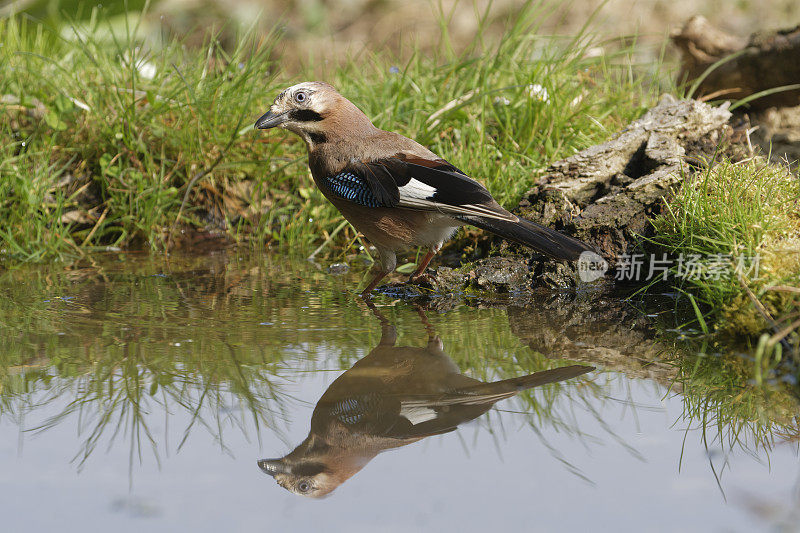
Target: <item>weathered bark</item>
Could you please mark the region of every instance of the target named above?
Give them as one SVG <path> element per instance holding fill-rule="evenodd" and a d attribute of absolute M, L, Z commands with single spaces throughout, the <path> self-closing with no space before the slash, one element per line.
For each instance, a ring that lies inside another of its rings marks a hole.
<path fill-rule="evenodd" d="M 611 141 L 589 148 L 554 164 L 522 200 L 516 211 L 526 218 L 577 237 L 595 247 L 613 267 L 620 256 L 634 251 L 641 239 L 652 234 L 650 219 L 661 212 L 664 198 L 691 168 L 683 163 L 710 160 L 723 142 L 730 140 L 733 130 L 727 123 L 731 115 L 726 106 L 715 107 L 693 100 L 679 101 L 667 95 L 640 119 L 633 122 Z M 450 290 L 460 285 L 486 290 L 516 292 L 529 290 L 532 286 L 572 286 L 577 284 L 577 273 L 573 265 L 551 261 L 527 250 L 514 247 L 521 255 L 498 262 L 497 258 L 482 260 L 465 269 L 440 269 L 439 282 Z"/>
<path fill-rule="evenodd" d="M 672 32 L 671 39 L 681 52 L 682 60 L 677 82 L 691 82 L 699 78 L 709 67 L 719 60 L 735 53 L 742 54 L 718 66 L 701 82 L 695 96 L 700 97 L 736 100 L 768 89 L 800 83 L 800 26 L 770 33 L 754 33 L 747 39 L 727 34 L 711 26 L 706 19 L 700 16 L 695 16 L 687 21 L 681 29 Z M 800 105 L 800 88 L 761 97 L 750 102 L 751 108 L 760 109 L 776 106 L 791 106 Z"/>
<path fill-rule="evenodd" d="M 640 236 L 647 236 L 651 233 L 649 219 L 662 211 L 664 196 L 682 179 L 682 161 L 709 159 L 722 141 L 730 136 L 732 130 L 727 124 L 731 115 L 726 106 L 715 107 L 693 100 L 678 101 L 666 94 L 660 102 L 640 119 L 630 124 L 615 138 L 605 143 L 591 147 L 552 165 L 538 184 L 526 194 L 518 209 L 521 215 L 542 224 L 559 229 L 577 237 L 594 246 L 612 265 L 617 257 L 631 251 Z"/>

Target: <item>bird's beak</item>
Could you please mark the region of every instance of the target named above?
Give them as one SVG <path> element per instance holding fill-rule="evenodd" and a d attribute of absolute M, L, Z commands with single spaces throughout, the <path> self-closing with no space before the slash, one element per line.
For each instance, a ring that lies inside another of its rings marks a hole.
<path fill-rule="evenodd" d="M 278 474 L 289 474 L 290 470 L 286 464 L 279 459 L 262 459 L 257 462 L 260 469 L 267 474 L 273 477 Z"/>
<path fill-rule="evenodd" d="M 255 124 L 255 128 L 260 129 L 268 129 L 276 127 L 284 123 L 287 119 L 288 112 L 278 114 L 274 113 L 270 110 L 258 119 Z"/>

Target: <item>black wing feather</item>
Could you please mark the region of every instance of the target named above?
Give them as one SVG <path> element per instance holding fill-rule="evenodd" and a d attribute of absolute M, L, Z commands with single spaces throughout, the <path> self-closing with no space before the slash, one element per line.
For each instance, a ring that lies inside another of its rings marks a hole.
<path fill-rule="evenodd" d="M 479 215 L 509 219 L 514 218 L 495 203 L 491 195 L 481 184 L 467 176 L 459 169 L 442 159 L 432 160 L 399 154 L 394 157 L 390 157 L 367 162 L 354 162 L 344 168 L 336 175 L 327 177 L 322 181 L 334 195 L 352 200 L 355 193 L 345 196 L 341 194 L 341 186 L 334 187 L 332 182 L 338 182 L 341 175 L 352 175 L 363 181 L 363 185 L 371 192 L 368 203 L 363 205 L 386 207 L 403 207 L 436 210 L 450 212 L 454 215 Z M 363 193 L 359 191 L 358 196 L 363 198 Z M 480 206 L 476 212 L 474 206 Z"/>
<path fill-rule="evenodd" d="M 493 202 L 493 198 L 486 188 L 478 182 L 470 178 L 463 172 L 445 160 L 400 159 L 393 158 L 380 161 L 381 164 L 388 166 L 393 169 L 393 174 L 399 178 L 396 182 L 398 186 L 405 186 L 412 178 L 432 187 L 436 191 L 430 199 L 434 202 L 453 206 L 466 205 L 478 205 Z"/>
<path fill-rule="evenodd" d="M 489 192 L 480 184 L 443 159 L 431 160 L 399 153 L 397 156 L 366 162 L 352 163 L 335 175 L 322 180 L 329 193 L 368 207 L 400 207 L 433 211 L 437 211 L 520 243 L 560 260 L 576 260 L 584 251 L 594 251 L 583 242 L 511 214 L 496 203 Z"/>
<path fill-rule="evenodd" d="M 479 183 L 464 175 L 450 172 L 435 172 L 431 169 L 425 169 L 425 173 L 420 174 L 422 181 L 435 187 L 437 191 L 432 198 L 436 202 L 454 206 L 463 205 L 479 205 L 493 202 L 494 200 L 490 193 Z"/>
<path fill-rule="evenodd" d="M 377 162 L 361 162 L 355 163 L 345 168 L 344 171 L 349 171 L 363 178 L 380 205 L 386 207 L 393 207 L 397 206 L 400 200 L 400 192 L 394 176 L 385 166 L 381 165 Z"/>

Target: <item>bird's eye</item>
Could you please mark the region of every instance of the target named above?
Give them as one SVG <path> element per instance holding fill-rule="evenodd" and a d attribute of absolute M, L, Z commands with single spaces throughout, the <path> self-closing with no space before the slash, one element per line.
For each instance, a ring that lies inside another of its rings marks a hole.
<path fill-rule="evenodd" d="M 298 490 L 303 493 L 307 492 L 309 491 L 311 487 L 309 483 L 305 481 L 298 483 Z"/>
<path fill-rule="evenodd" d="M 297 92 L 294 96 L 295 101 L 298 103 L 302 103 L 306 101 L 307 99 L 307 95 L 305 92 L 299 91 L 301 92 Z"/>

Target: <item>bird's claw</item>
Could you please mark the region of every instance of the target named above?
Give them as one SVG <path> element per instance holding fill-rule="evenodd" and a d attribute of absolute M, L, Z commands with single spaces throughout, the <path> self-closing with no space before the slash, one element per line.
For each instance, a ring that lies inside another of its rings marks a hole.
<path fill-rule="evenodd" d="M 438 282 L 435 276 L 431 274 L 427 273 L 423 273 L 410 277 L 408 281 L 410 284 L 419 285 L 426 283 L 433 288 L 438 287 Z"/>

